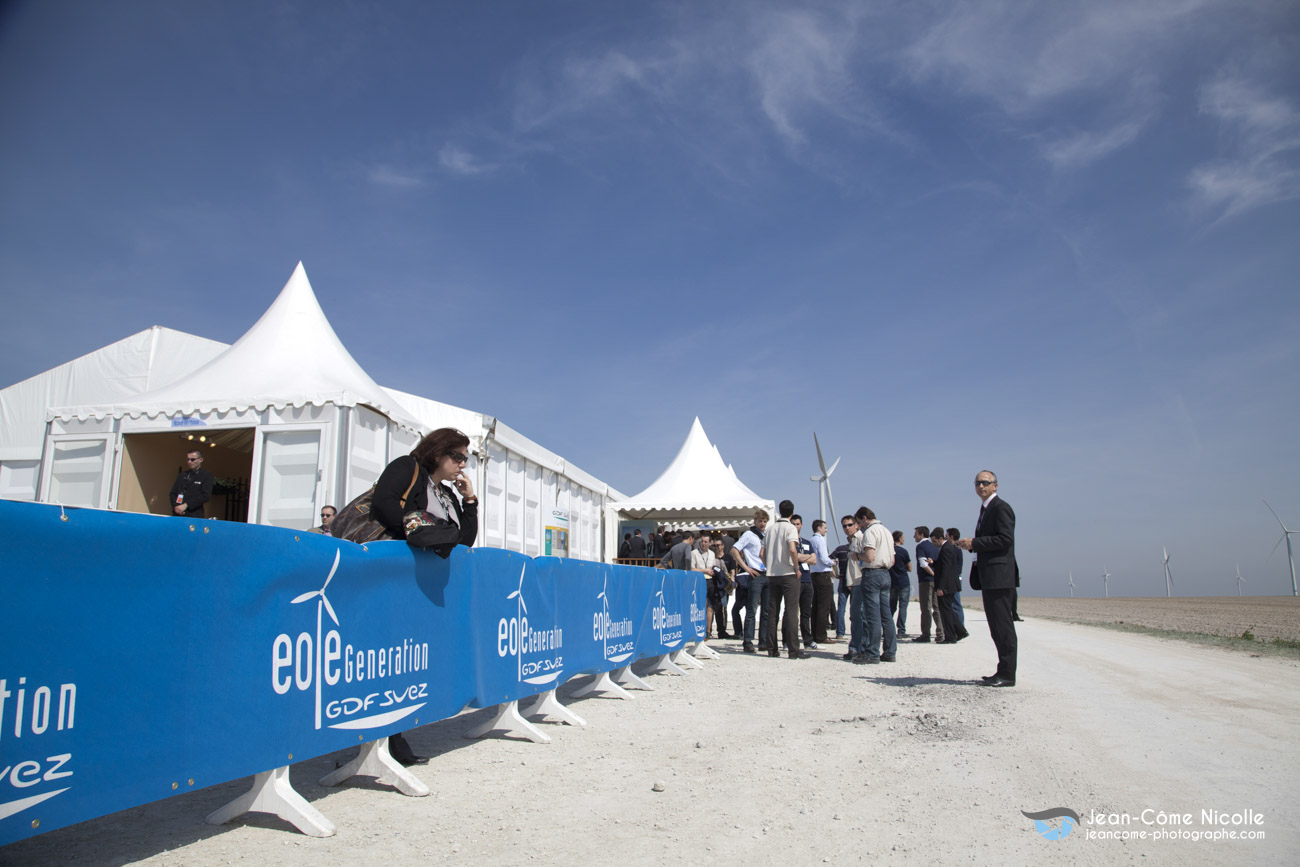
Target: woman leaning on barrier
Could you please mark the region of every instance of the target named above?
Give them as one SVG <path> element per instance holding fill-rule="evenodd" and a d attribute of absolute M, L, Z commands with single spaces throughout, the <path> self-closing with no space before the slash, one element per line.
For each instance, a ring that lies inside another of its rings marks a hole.
<path fill-rule="evenodd" d="M 437 553 L 446 556 L 455 544 L 474 545 L 478 523 L 478 501 L 469 478 L 464 471 L 468 458 L 469 439 L 463 432 L 452 428 L 441 428 L 426 435 L 407 456 L 397 458 L 388 465 L 376 483 L 372 504 L 372 515 L 396 538 L 415 542 L 414 535 L 438 533 L 441 544 L 432 545 Z M 415 754 L 401 733 L 389 738 L 389 750 L 394 759 L 406 766 L 425 763 L 428 759 Z M 446 522 L 459 527 L 458 537 Z"/>
<path fill-rule="evenodd" d="M 372 515 L 396 539 L 406 539 L 414 520 L 407 517 L 424 513 L 439 521 L 448 521 L 460 528 L 454 544 L 474 545 L 478 523 L 478 499 L 474 494 L 471 481 L 464 471 L 468 457 L 469 439 L 463 432 L 452 428 L 441 428 L 426 435 L 407 456 L 397 458 L 388 465 L 376 483 L 372 505 Z"/>

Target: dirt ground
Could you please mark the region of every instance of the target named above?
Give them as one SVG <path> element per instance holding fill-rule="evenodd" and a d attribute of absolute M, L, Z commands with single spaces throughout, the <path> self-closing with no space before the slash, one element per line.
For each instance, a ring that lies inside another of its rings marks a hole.
<path fill-rule="evenodd" d="M 1300 751 L 1300 665 L 1294 661 L 1038 618 L 1024 601 L 1018 686 L 995 690 L 976 684 L 995 664 L 982 613 L 968 609 L 969 639 L 953 646 L 903 643 L 896 664 L 853 665 L 838 659 L 844 644 L 824 645 L 806 662 L 741 654 L 737 642 L 715 642 L 723 657 L 685 676 L 656 676 L 633 699 L 570 697 L 577 682 L 560 688 L 560 697 L 589 723 L 584 728 L 545 724 L 554 741 L 546 746 L 500 736 L 468 741 L 463 734 L 489 715 L 479 710 L 424 727 L 409 737 L 416 750 L 434 758 L 414 771 L 433 791 L 425 798 L 407 798 L 373 780 L 354 780 L 329 790 L 316 783 L 345 753 L 304 761 L 291 769 L 294 786 L 339 827 L 336 837 L 308 838 L 271 815 L 251 814 L 218 828 L 204 825 L 203 816 L 246 790 L 248 780 L 225 784 L 56 831 L 0 849 L 2 864 L 294 865 L 472 863 L 785 864 L 932 863 L 1079 864 L 1293 864 L 1300 841 Z M 1043 839 L 1023 813 L 1060 807 L 1077 811 L 1083 822 L 1063 840 Z M 1191 839 L 1193 833 L 1263 831 L 1264 839 Z M 1232 825 L 1247 810 L 1263 817 L 1260 825 Z M 1100 832 L 1148 835 L 1121 840 L 1096 837 Z M 1145 824 L 1173 813 L 1181 825 Z M 1171 830 L 1184 837 L 1154 840 L 1154 833 Z M 1100 824 L 1095 815 L 1112 816 L 1123 825 Z"/>
<path fill-rule="evenodd" d="M 1184 632 L 1192 632 L 1238 638 L 1248 629 L 1259 640 L 1300 641 L 1300 597 L 1284 597 L 1096 598 L 1048 598 L 1020 597 L 1019 609 L 1022 616 L 1050 617 L 1080 622 L 1118 623 Z M 964 594 L 977 597 L 970 602 L 978 608 L 977 594 Z"/>

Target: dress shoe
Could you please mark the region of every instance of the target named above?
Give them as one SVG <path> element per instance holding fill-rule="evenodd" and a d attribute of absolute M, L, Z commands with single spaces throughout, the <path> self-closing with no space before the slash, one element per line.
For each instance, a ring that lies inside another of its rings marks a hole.
<path fill-rule="evenodd" d="M 1001 675 L 997 673 L 994 674 L 980 677 L 984 683 L 988 683 L 994 680 L 1001 678 Z"/>
<path fill-rule="evenodd" d="M 842 654 L 842 658 L 846 661 L 851 661 L 857 656 L 854 652 L 850 651 Z"/>
<path fill-rule="evenodd" d="M 755 646 L 751 643 L 744 643 L 743 648 L 743 652 L 749 654 L 754 654 L 757 652 Z"/>
<path fill-rule="evenodd" d="M 810 653 L 802 651 L 796 651 L 789 654 L 789 659 L 796 660 L 803 660 L 812 658 Z"/>
<path fill-rule="evenodd" d="M 1024 620 L 1017 615 L 1013 617 L 1013 621 L 1018 622 L 1024 622 L 1022 621 Z"/>
<path fill-rule="evenodd" d="M 883 655 L 879 658 L 881 662 L 890 663 L 896 662 L 896 655 Z"/>
<path fill-rule="evenodd" d="M 1015 680 L 999 676 L 990 681 L 986 681 L 986 685 L 990 687 L 1000 688 L 1003 687 L 1014 687 L 1016 684 Z"/>
<path fill-rule="evenodd" d="M 401 734 L 389 736 L 388 749 L 390 754 L 394 760 L 407 767 L 426 764 L 429 758 L 416 755 Z"/>
<path fill-rule="evenodd" d="M 912 643 L 930 643 L 932 639 L 928 636 L 919 636 L 921 637 L 911 638 Z"/>
<path fill-rule="evenodd" d="M 952 643 L 956 643 L 970 636 L 968 632 L 964 632 L 954 638 Z"/>
<path fill-rule="evenodd" d="M 774 648 L 767 651 L 767 655 L 772 658 L 779 658 L 781 654 L 780 651 Z"/>

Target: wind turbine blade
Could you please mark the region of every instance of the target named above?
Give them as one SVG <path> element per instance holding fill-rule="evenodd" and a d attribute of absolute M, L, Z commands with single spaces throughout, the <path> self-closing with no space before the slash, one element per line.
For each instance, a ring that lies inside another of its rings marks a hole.
<path fill-rule="evenodd" d="M 839 516 L 835 509 L 829 479 L 827 479 L 825 484 L 827 500 L 829 504 L 831 514 L 828 520 L 838 526 L 839 524 Z"/>
<path fill-rule="evenodd" d="M 322 594 L 334 576 L 340 561 L 341 549 L 336 550 L 336 551 L 334 560 L 330 571 L 322 588 Z"/>
<path fill-rule="evenodd" d="M 822 482 L 825 477 L 823 476 L 810 476 L 810 481 L 816 483 Z"/>
<path fill-rule="evenodd" d="M 321 596 L 321 600 L 324 604 L 325 609 L 336 626 L 339 625 L 339 621 L 334 610 L 327 597 L 322 592 Z"/>
<path fill-rule="evenodd" d="M 1282 544 L 1283 540 L 1287 540 L 1287 534 L 1284 533 L 1284 535 L 1278 539 L 1265 562 L 1267 563 L 1270 561 L 1273 554 L 1277 551 L 1278 547 Z"/>
<path fill-rule="evenodd" d="M 830 468 L 826 472 L 827 478 L 833 473 L 841 459 L 841 457 L 837 457 L 835 461 Z"/>
<path fill-rule="evenodd" d="M 1291 532 L 1285 526 L 1277 514 L 1267 502 L 1265 499 L 1263 502 L 1275 518 L 1284 531 L 1285 532 Z"/>
<path fill-rule="evenodd" d="M 295 604 L 306 601 L 320 594 L 320 591 L 311 591 L 300 595 L 291 600 L 291 604 Z"/>
<path fill-rule="evenodd" d="M 823 475 L 828 475 L 818 440 L 814 431 L 814 439 L 819 465 Z"/>

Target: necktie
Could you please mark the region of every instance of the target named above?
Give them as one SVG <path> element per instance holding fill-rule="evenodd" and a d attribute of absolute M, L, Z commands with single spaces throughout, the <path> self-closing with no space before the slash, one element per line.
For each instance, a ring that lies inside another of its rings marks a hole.
<path fill-rule="evenodd" d="M 979 513 L 975 530 L 977 534 L 978 533 L 985 511 L 987 505 L 981 505 Z"/>

